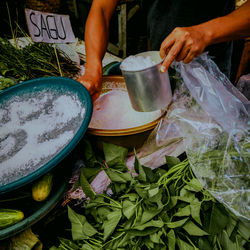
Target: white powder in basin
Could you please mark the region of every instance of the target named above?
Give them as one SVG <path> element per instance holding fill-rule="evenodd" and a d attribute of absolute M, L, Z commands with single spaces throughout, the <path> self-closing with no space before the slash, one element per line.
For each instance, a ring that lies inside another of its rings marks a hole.
<path fill-rule="evenodd" d="M 136 71 L 145 69 L 157 64 L 157 63 L 153 61 L 150 57 L 151 56 L 142 57 L 144 56 L 130 56 L 123 60 L 123 61 L 120 66 L 122 70 L 132 71 Z"/>
<path fill-rule="evenodd" d="M 129 97 L 127 91 L 117 90 L 112 90 L 102 95 L 95 101 L 94 106 L 92 118 L 90 124 L 89 128 L 104 129 L 124 129 L 137 127 L 151 122 L 155 120 L 161 116 L 161 111 L 159 110 L 151 112 L 138 112 L 133 109 L 130 103 Z"/>
<path fill-rule="evenodd" d="M 21 97 L 12 97 L 4 103 L 0 105 L 0 185 L 4 185 L 23 177 L 44 165 L 62 150 L 74 136 L 82 123 L 83 118 L 85 113 L 85 109 L 77 96 L 73 93 L 56 94 L 52 92 L 44 91 L 37 93 L 25 94 Z"/>

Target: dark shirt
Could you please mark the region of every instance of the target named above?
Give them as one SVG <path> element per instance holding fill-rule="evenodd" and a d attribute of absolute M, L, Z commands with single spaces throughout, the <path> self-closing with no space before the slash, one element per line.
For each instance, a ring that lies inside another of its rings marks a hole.
<path fill-rule="evenodd" d="M 161 44 L 168 34 L 169 35 L 175 27 L 185 27 L 199 24 L 220 16 L 223 16 L 233 11 L 235 6 L 235 0 L 141 0 L 147 12 L 147 21 L 148 33 L 150 41 L 151 50 L 159 50 Z M 217 64 L 222 72 L 228 76 L 230 76 L 232 45 L 232 41 L 211 46 L 206 49 L 209 53 L 209 54 Z"/>

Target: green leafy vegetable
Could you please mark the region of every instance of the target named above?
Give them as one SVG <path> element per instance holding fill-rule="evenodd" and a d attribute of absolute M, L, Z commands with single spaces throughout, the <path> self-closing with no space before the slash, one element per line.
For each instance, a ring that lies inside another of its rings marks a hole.
<path fill-rule="evenodd" d="M 208 235 L 208 233 L 207 233 L 201 229 L 191 221 L 188 221 L 183 227 L 188 234 L 194 236 L 201 236 Z"/>
<path fill-rule="evenodd" d="M 68 216 L 72 226 L 72 236 L 73 240 L 76 240 L 87 239 L 92 236 L 96 234 L 97 232 L 95 228 L 91 226 L 86 219 L 86 217 L 77 213 L 75 213 L 69 206 L 68 209 Z"/>
<path fill-rule="evenodd" d="M 91 199 L 85 201 L 82 213 L 78 214 L 69 208 L 69 216 L 72 226 L 72 238 L 80 249 L 136 249 L 163 249 L 196 250 L 200 249 L 211 250 L 215 249 L 220 250 L 232 246 L 232 249 L 245 249 L 250 235 L 250 231 L 247 226 L 235 218 L 206 191 L 194 175 L 187 159 L 181 162 L 177 159 L 172 157 L 166 157 L 167 164 L 159 169 L 152 170 L 140 164 L 139 159 L 135 157 L 134 169 L 137 174 L 130 173 L 125 165 L 126 150 L 111 144 L 104 143 L 104 165 L 98 157 L 94 157 L 90 149 L 88 154 L 90 165 L 85 167 L 89 168 L 99 165 L 104 169 L 111 181 L 112 194 L 105 193 L 101 195 L 88 195 Z"/>
<path fill-rule="evenodd" d="M 128 169 L 126 165 L 126 158 L 128 151 L 126 148 L 111 144 L 103 142 L 103 149 L 105 157 L 105 160 L 108 166 L 115 169 L 122 171 L 127 171 Z"/>
<path fill-rule="evenodd" d="M 7 78 L 14 78 L 16 83 L 21 81 L 28 80 L 40 77 L 51 76 L 62 76 L 73 77 L 77 76 L 80 72 L 80 68 L 66 56 L 63 52 L 59 50 L 54 48 L 48 44 L 44 43 L 31 43 L 23 48 L 19 48 L 13 45 L 6 39 L 0 38 L 0 75 L 1 75 Z M 0 88 L 7 87 L 15 83 L 6 80 L 4 84 L 0 84 Z"/>

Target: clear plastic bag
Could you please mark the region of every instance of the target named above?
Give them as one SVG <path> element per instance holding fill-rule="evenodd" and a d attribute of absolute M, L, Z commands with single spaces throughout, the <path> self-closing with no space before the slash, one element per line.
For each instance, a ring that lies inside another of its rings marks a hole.
<path fill-rule="evenodd" d="M 166 129 L 171 123 L 178 127 L 183 140 L 183 144 L 193 170 L 196 176 L 201 182 L 214 196 L 214 197 L 225 205 L 239 217 L 250 221 L 250 135 L 249 102 L 230 82 L 219 70 L 214 62 L 209 58 L 207 54 L 202 54 L 199 58 L 195 59 L 190 64 L 176 63 L 175 65 L 176 69 L 179 73 L 183 82 L 175 92 L 175 99 L 173 104 L 164 120 L 158 126 L 155 137 L 154 136 L 156 145 L 164 144 L 168 139 L 169 134 Z"/>

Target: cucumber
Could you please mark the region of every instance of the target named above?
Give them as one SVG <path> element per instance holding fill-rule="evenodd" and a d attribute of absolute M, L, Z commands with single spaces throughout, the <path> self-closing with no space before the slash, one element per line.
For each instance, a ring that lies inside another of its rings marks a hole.
<path fill-rule="evenodd" d="M 0 209 L 0 229 L 10 226 L 17 223 L 17 222 L 21 221 L 24 217 L 24 215 L 22 211 L 13 209 Z"/>
<path fill-rule="evenodd" d="M 32 189 L 32 196 L 34 200 L 39 202 L 42 201 L 46 200 L 50 193 L 52 189 L 53 183 L 53 175 L 52 173 L 48 173 L 43 176 L 43 177 L 33 184 Z"/>

